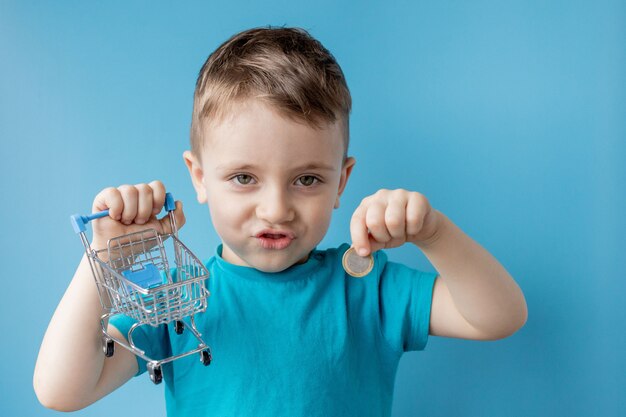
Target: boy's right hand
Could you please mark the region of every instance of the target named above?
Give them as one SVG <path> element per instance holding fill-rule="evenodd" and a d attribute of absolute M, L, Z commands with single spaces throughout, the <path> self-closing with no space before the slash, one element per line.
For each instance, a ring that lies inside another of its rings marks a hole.
<path fill-rule="evenodd" d="M 109 239 L 150 228 L 157 230 L 160 234 L 171 233 L 169 220 L 167 214 L 160 219 L 157 218 L 158 213 L 162 210 L 165 202 L 165 186 L 159 181 L 153 181 L 148 184 L 123 185 L 116 188 L 112 187 L 105 188 L 95 197 L 92 208 L 93 213 L 109 209 L 109 216 L 93 221 L 93 232 L 92 247 L 97 250 L 105 248 Z M 185 218 L 182 208 L 182 202 L 177 201 L 174 213 L 177 227 L 181 228 L 185 222 Z"/>

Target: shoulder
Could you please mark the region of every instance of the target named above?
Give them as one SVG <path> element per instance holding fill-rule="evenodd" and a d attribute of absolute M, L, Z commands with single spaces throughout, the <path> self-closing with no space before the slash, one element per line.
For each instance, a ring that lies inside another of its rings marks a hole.
<path fill-rule="evenodd" d="M 350 245 L 346 243 L 343 243 L 336 247 L 332 247 L 320 250 L 314 249 L 311 254 L 312 257 L 325 263 L 334 264 L 341 264 L 341 260 L 345 252 L 349 249 Z"/>

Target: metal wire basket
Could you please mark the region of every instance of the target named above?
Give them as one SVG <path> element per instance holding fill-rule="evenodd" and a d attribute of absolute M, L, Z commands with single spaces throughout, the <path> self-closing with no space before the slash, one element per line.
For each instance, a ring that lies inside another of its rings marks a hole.
<path fill-rule="evenodd" d="M 203 365 L 209 365 L 212 359 L 210 348 L 203 340 L 195 325 L 194 315 L 206 310 L 209 293 L 205 284 L 210 275 L 205 266 L 178 238 L 178 230 L 173 212 L 175 205 L 171 194 L 167 192 L 165 206 L 170 224 L 171 233 L 160 233 L 151 228 L 110 239 L 105 249 L 93 250 L 85 233 L 87 222 L 109 215 L 108 210 L 85 216 L 77 214 L 70 217 L 75 232 L 79 234 L 91 267 L 101 303 L 105 311 L 101 318 L 103 338 L 103 352 L 108 357 L 113 355 L 115 342 L 147 361 L 147 368 L 151 380 L 156 384 L 162 381 L 161 365 L 198 352 Z M 132 334 L 138 327 L 146 325 L 155 327 L 174 322 L 175 333 L 182 334 L 187 327 L 199 342 L 195 349 L 164 358 L 156 359 L 148 357 L 145 352 L 134 344 Z M 135 320 L 127 335 L 128 343 L 113 336 L 107 331 L 108 319 L 117 314 L 123 314 Z M 174 258 L 174 270 L 168 260 L 168 255 Z M 189 318 L 190 325 L 185 325 L 185 318 Z"/>

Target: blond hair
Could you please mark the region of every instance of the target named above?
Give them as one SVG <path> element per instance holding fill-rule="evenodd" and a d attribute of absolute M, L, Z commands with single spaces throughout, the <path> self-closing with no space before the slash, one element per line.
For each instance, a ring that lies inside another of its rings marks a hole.
<path fill-rule="evenodd" d="M 347 153 L 349 138 L 349 115 L 351 108 L 351 96 L 342 70 L 330 52 L 304 29 L 296 28 L 276 28 L 268 27 L 250 29 L 236 34 L 221 45 L 209 56 L 200 71 L 195 88 L 191 130 L 191 145 L 193 154 L 200 159 L 204 138 L 205 127 L 212 123 L 219 123 L 230 111 L 233 104 L 252 97 L 260 98 L 282 114 L 294 120 L 304 122 L 315 129 L 340 121 L 344 135 L 344 157 Z"/>

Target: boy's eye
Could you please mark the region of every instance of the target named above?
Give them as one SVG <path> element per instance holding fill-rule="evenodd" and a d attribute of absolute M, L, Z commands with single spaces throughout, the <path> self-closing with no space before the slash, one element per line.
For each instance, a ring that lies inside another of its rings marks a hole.
<path fill-rule="evenodd" d="M 239 174 L 232 178 L 236 181 L 235 182 L 241 185 L 247 185 L 251 183 L 253 179 L 252 178 L 250 175 L 246 174 Z"/>
<path fill-rule="evenodd" d="M 298 182 L 302 185 L 307 187 L 312 185 L 319 181 L 315 176 L 310 175 L 306 175 L 298 178 L 297 182 Z"/>

